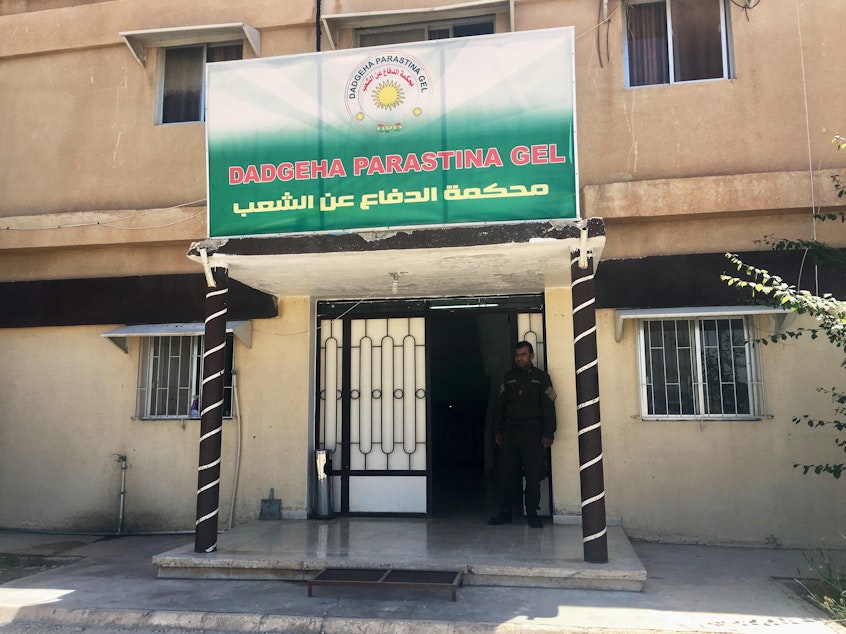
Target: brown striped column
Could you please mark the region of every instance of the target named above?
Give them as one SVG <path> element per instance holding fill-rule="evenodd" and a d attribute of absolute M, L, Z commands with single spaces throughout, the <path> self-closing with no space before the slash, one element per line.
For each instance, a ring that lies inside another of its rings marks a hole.
<path fill-rule="evenodd" d="M 215 287 L 208 286 L 206 294 L 206 312 L 203 363 L 202 394 L 196 522 L 195 529 L 195 552 L 214 552 L 217 548 L 221 452 L 222 442 L 223 405 L 228 281 L 228 271 L 224 268 L 212 268 Z"/>
<path fill-rule="evenodd" d="M 576 373 L 576 396 L 581 495 L 581 509 L 584 558 L 587 563 L 608 563 L 607 535 L 601 433 L 595 310 L 595 292 L 592 254 L 588 251 L 581 259 L 579 250 L 572 250 L 571 255 L 574 350 Z"/>

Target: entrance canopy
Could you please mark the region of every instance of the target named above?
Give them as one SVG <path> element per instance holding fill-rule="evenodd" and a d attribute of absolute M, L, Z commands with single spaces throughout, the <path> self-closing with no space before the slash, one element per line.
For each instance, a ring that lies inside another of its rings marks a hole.
<path fill-rule="evenodd" d="M 341 233 L 212 239 L 192 244 L 187 256 L 210 267 L 228 268 L 230 277 L 251 287 L 277 296 L 296 295 L 317 298 L 397 298 L 463 295 L 487 295 L 542 292 L 547 288 L 571 286 L 571 251 L 592 252 L 595 267 L 599 261 L 605 240 L 605 228 L 601 218 L 583 220 L 563 220 L 477 226 L 464 226 Z"/>

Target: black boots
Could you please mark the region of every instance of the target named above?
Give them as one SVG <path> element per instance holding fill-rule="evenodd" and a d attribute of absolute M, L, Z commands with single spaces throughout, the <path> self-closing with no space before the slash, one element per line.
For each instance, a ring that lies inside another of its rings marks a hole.
<path fill-rule="evenodd" d="M 489 519 L 487 522 L 488 525 L 497 525 L 512 524 L 512 514 L 509 512 L 501 511 L 501 512 Z"/>
<path fill-rule="evenodd" d="M 512 523 L 512 515 L 510 512 L 502 511 L 490 518 L 487 522 L 488 525 L 496 526 Z M 543 528 L 543 523 L 537 514 L 527 514 L 526 517 L 528 526 L 532 528 Z"/>

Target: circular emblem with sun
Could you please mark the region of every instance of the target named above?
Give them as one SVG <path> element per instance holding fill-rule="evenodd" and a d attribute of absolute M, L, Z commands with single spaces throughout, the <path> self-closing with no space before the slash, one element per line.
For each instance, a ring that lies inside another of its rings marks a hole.
<path fill-rule="evenodd" d="M 431 90 L 430 77 L 427 70 L 418 59 L 399 51 L 386 51 L 372 55 L 357 65 L 346 84 L 346 106 L 351 119 L 364 130 L 376 134 L 396 134 L 414 126 L 427 112 L 427 103 Z"/>

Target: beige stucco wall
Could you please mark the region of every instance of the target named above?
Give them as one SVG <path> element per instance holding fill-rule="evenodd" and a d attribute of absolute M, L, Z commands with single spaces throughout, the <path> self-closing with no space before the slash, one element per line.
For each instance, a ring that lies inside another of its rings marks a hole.
<path fill-rule="evenodd" d="M 517 30 L 575 25 L 578 152 L 583 215 L 605 217 L 608 234 L 603 258 L 766 248 L 755 242 L 769 235 L 819 239 L 846 247 L 846 224 L 812 224 L 811 208 L 842 209 L 828 177 L 846 170 L 846 156 L 829 143 L 834 132 L 846 133 L 841 43 L 846 4 L 839 0 L 760 4 L 748 17 L 731 5 L 736 80 L 625 89 L 619 3 L 611 2 L 611 28 L 596 28 L 597 2 L 587 0 L 515 0 Z M 54 1 L 40 11 L 25 11 L 19 1 L 0 11 L 0 241 L 0 281 L 122 276 L 200 271 L 185 255 L 191 242 L 206 237 L 204 124 L 154 125 L 159 66 L 155 49 L 141 67 L 118 35 L 120 31 L 245 21 L 262 31 L 262 57 L 313 51 L 315 2 L 308 0 L 180 0 L 164 9 L 156 0 Z M 836 542 L 846 518 L 833 501 L 842 497 L 842 481 L 800 474 L 791 464 L 829 454 L 834 442 L 825 433 L 794 425 L 791 416 L 808 411 L 828 415 L 828 402 L 813 389 L 838 371 L 839 357 L 821 342 L 791 342 L 762 350 L 770 418 L 759 422 L 646 422 L 638 419 L 637 352 L 634 324 L 627 321 L 622 341 L 615 342 L 612 312 L 599 311 L 598 323 L 607 509 L 635 538 L 813 546 L 818 537 Z M 114 454 L 128 456 L 125 530 L 190 530 L 194 521 L 198 432 L 196 421 L 132 421 L 139 343 L 127 355 L 99 336 L 109 326 L 0 330 L 0 449 L 0 526 L 112 530 L 117 526 L 120 468 Z M 235 343 L 242 447 L 235 522 L 252 519 L 272 486 L 289 517 L 303 516 L 307 510 L 314 389 L 313 302 L 307 298 L 283 297 L 278 319 L 254 321 L 252 348 Z M 559 432 L 553 449 L 554 511 L 564 516 L 580 511 L 569 290 L 547 290 L 548 367 L 558 392 Z M 226 523 L 234 480 L 237 421 L 224 422 L 220 523 Z M 323 0 L 323 15 L 395 8 L 388 0 Z M 450 3 L 412 0 L 406 8 Z"/>
<path fill-rule="evenodd" d="M 614 339 L 614 310 L 597 311 L 605 473 L 608 515 L 621 516 L 628 535 L 651 540 L 815 546 L 821 539 L 836 548 L 846 519 L 846 510 L 834 501 L 841 499 L 843 483 L 829 476 L 804 475 L 792 466 L 794 462 L 843 461 L 834 444 L 834 430 L 816 431 L 792 423 L 792 417 L 806 413 L 829 420 L 834 416 L 831 401 L 815 392 L 815 386 L 831 386 L 843 354 L 827 342 L 805 339 L 761 347 L 768 417 L 759 421 L 645 421 L 640 418 L 637 369 L 637 334 L 635 321 L 626 321 L 621 342 Z M 759 328 L 769 329 L 769 317 L 758 317 Z M 812 326 L 813 321 L 797 321 L 792 327 Z"/>
<path fill-rule="evenodd" d="M 547 347 L 547 369 L 556 392 L 556 412 L 558 428 L 552 449 L 553 507 L 555 515 L 580 515 L 580 502 L 579 465 L 577 441 L 575 362 L 573 346 L 569 343 L 573 337 L 572 303 L 569 289 L 546 289 L 545 298 L 545 322 L 547 339 L 550 343 Z"/>
<path fill-rule="evenodd" d="M 138 64 L 118 34 L 122 31 L 244 21 L 262 31 L 262 57 L 314 51 L 314 3 L 304 0 L 239 2 L 186 0 L 163 11 L 153 0 L 114 1 L 0 16 L 0 108 L 4 138 L 0 157 L 8 167 L 0 176 L 4 197 L 0 204 L 0 217 L 74 211 L 166 208 L 205 199 L 203 123 L 154 126 L 158 71 L 156 50 L 151 48 L 145 68 Z M 846 6 L 837 0 L 818 0 L 798 6 L 776 2 L 750 11 L 748 21 L 737 7 L 731 5 L 736 80 L 625 89 L 623 71 L 621 13 L 613 2 L 609 29 L 596 28 L 596 3 L 571 0 L 520 0 L 515 3 L 515 25 L 518 30 L 574 25 L 576 34 L 576 78 L 580 184 L 584 186 L 705 176 L 814 171 L 844 167 L 846 155 L 836 152 L 830 142 L 834 133 L 846 130 L 846 114 L 832 105 L 846 98 L 846 86 L 839 80 L 838 29 L 846 15 Z M 323 3 L 323 15 L 388 9 L 392 3 L 349 0 Z M 807 183 L 796 182 L 791 196 L 811 198 Z M 414 1 L 406 8 L 451 4 Z M 749 178 L 747 197 L 758 183 Z M 603 215 L 587 205 L 585 215 Z"/>
<path fill-rule="evenodd" d="M 0 527 L 80 530 L 114 532 L 118 527 L 121 471 L 116 455 L 127 456 L 124 531 L 192 530 L 195 518 L 199 431 L 199 420 L 166 420 L 148 421 L 133 419 L 139 343 L 132 339 L 128 355 L 100 335 L 111 327 L 80 327 L 0 330 L 0 376 L 0 401 L 3 407 L 0 442 L 4 454 L 0 464 Z M 308 298 L 284 298 L 278 319 L 254 321 L 252 348 L 248 348 L 236 338 L 235 362 L 241 418 L 241 459 L 234 522 L 257 518 L 262 500 L 272 486 L 288 517 L 305 517 L 311 403 L 309 333 L 312 306 Z M 228 524 L 237 450 L 238 420 L 224 420 L 220 500 L 220 526 Z"/>
<path fill-rule="evenodd" d="M 279 318 L 268 320 L 253 320 L 253 346 L 236 357 L 235 365 L 242 422 L 242 453 L 236 511 L 236 522 L 257 518 L 261 499 L 267 498 L 271 487 L 275 488 L 275 495 L 282 500 L 283 513 L 288 517 L 305 517 L 308 507 L 306 482 L 310 472 L 309 444 L 313 428 L 313 392 L 310 379 L 314 375 L 311 348 L 312 304 L 309 298 L 288 297 L 279 299 Z"/>
<path fill-rule="evenodd" d="M 826 475 L 804 475 L 793 463 L 842 462 L 842 454 L 835 445 L 835 429 L 815 430 L 792 422 L 793 417 L 807 414 L 829 421 L 834 415 L 831 399 L 816 392 L 815 386 L 828 387 L 837 383 L 843 354 L 828 342 L 806 338 L 761 346 L 767 417 L 758 421 L 645 421 L 640 418 L 636 321 L 625 320 L 622 341 L 615 341 L 615 314 L 611 309 L 597 312 L 597 343 L 599 362 L 603 455 L 607 516 L 621 519 L 625 530 L 633 538 L 661 541 L 807 547 L 821 546 L 841 547 L 846 511 L 837 501 L 842 498 L 842 482 Z M 581 513 L 573 350 L 570 345 L 549 345 L 548 368 L 557 393 L 558 430 L 552 452 L 554 504 L 555 515 L 566 516 Z M 547 289 L 546 324 L 549 341 L 567 342 L 572 338 L 572 304 L 569 289 Z M 764 334 L 771 327 L 769 317 L 758 317 L 758 326 Z M 813 320 L 806 318 L 793 323 L 790 328 L 813 327 Z"/>
<path fill-rule="evenodd" d="M 820 540 L 836 545 L 846 514 L 836 503 L 843 483 L 826 476 L 801 475 L 792 462 L 838 460 L 833 433 L 792 424 L 792 416 L 807 413 L 824 418 L 832 413 L 830 403 L 812 387 L 829 385 L 839 369 L 837 352 L 824 341 L 792 341 L 763 347 L 762 354 L 769 418 L 750 422 L 642 421 L 638 415 L 636 324 L 626 320 L 621 342 L 614 341 L 614 311 L 597 311 L 607 513 L 621 519 L 630 536 L 652 540 L 815 546 Z M 128 355 L 100 336 L 108 327 L 0 330 L 2 386 L 0 400 L 4 405 L 4 424 L 0 426 L 0 446 L 6 448 L 0 466 L 0 526 L 116 531 L 119 507 L 120 468 L 116 454 L 128 456 L 124 530 L 190 530 L 194 518 L 199 422 L 132 420 L 139 342 L 133 341 Z M 272 486 L 287 518 L 306 516 L 313 421 L 313 303 L 307 298 L 282 298 L 279 318 L 254 321 L 251 349 L 236 340 L 235 361 L 241 429 L 241 460 L 234 523 L 255 519 Z M 580 503 L 572 345 L 566 345 L 572 331 L 570 292 L 551 288 L 547 293 L 548 367 L 558 394 L 559 429 L 553 449 L 554 510 L 557 515 L 577 515 Z M 220 499 L 221 527 L 227 524 L 235 475 L 238 423 L 230 419 L 224 422 Z M 760 327 L 768 328 L 768 318 L 760 318 Z M 797 381 L 809 389 L 795 390 Z"/>

